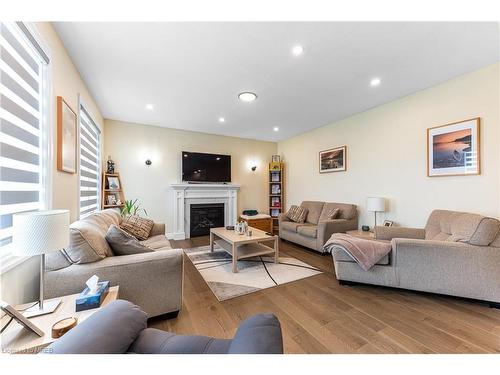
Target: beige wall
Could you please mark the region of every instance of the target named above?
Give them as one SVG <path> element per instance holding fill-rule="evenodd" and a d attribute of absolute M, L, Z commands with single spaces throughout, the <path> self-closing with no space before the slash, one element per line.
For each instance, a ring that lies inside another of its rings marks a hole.
<path fill-rule="evenodd" d="M 359 205 L 361 215 L 360 224 L 373 225 L 373 213 L 367 213 L 364 208 L 367 196 L 381 196 L 389 199 L 389 210 L 385 216 L 401 225 L 422 226 L 432 209 L 437 208 L 468 211 L 500 217 L 499 198 L 499 170 L 500 166 L 499 129 L 499 63 L 403 98 L 279 143 L 278 152 L 283 156 L 287 166 L 286 192 L 288 205 L 297 204 L 306 199 L 354 203 Z M 480 176 L 440 177 L 430 178 L 426 176 L 426 128 L 471 118 L 481 116 L 481 146 L 482 172 Z M 318 174 L 318 151 L 343 145 L 347 145 L 347 172 Z"/>
<path fill-rule="evenodd" d="M 170 195 L 170 184 L 181 182 L 181 151 L 190 151 L 227 154 L 232 155 L 232 182 L 242 186 L 238 195 L 238 209 L 253 208 L 266 212 L 268 203 L 267 165 L 277 148 L 276 143 L 213 135 L 201 133 L 105 120 L 105 135 L 104 156 L 110 155 L 116 164 L 116 170 L 120 173 L 126 199 L 139 199 L 149 216 L 155 220 L 166 222 L 168 233 L 172 228 L 172 199 Z M 251 171 L 250 164 L 252 160 L 256 161 L 258 167 L 255 172 Z M 147 157 L 153 161 L 149 167 L 144 164 Z"/>
<path fill-rule="evenodd" d="M 46 48 L 50 58 L 51 90 L 51 105 L 52 115 L 51 122 L 52 148 L 53 162 L 51 166 L 52 182 L 52 208 L 69 209 L 71 214 L 71 221 L 76 220 L 78 204 L 78 179 L 77 174 L 69 174 L 57 171 L 56 166 L 56 96 L 62 96 L 76 113 L 78 109 L 78 94 L 80 94 L 84 103 L 94 119 L 102 127 L 103 120 L 100 111 L 91 96 L 51 23 L 42 22 L 34 24 L 39 34 L 42 43 Z M 1 298 L 13 304 L 38 299 L 38 259 L 34 258 L 1 275 Z"/>

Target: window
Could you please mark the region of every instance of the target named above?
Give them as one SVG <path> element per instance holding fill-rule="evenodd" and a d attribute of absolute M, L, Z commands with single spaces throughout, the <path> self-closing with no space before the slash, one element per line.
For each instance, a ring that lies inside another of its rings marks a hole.
<path fill-rule="evenodd" d="M 46 198 L 48 182 L 46 171 L 48 150 L 47 121 L 47 68 L 49 59 L 25 24 L 21 23 L 2 23 L 0 25 L 0 256 L 8 255 L 9 245 L 12 241 L 12 224 L 13 214 L 21 212 L 34 211 L 45 208 L 47 204 Z"/>
<path fill-rule="evenodd" d="M 99 128 L 88 113 L 83 104 L 80 104 L 79 119 L 79 125 L 80 153 L 79 157 L 80 163 L 79 173 L 80 179 L 79 188 L 80 202 L 79 206 L 80 218 L 87 216 L 100 209 L 100 167 L 101 163 L 100 158 L 100 132 Z"/>

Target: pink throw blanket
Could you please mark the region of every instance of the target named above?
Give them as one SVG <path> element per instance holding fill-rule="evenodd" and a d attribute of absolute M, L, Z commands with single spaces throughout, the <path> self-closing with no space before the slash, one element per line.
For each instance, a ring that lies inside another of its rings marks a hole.
<path fill-rule="evenodd" d="M 359 265 L 363 270 L 367 271 L 377 263 L 381 259 L 391 251 L 391 243 L 360 238 L 348 235 L 347 234 L 335 233 L 331 237 L 325 244 L 323 248 L 326 250 L 331 251 L 335 246 L 340 247 L 348 253 Z"/>

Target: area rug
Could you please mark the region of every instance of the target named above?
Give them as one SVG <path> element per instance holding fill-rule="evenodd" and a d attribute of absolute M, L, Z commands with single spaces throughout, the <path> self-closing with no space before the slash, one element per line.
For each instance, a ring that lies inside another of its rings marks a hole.
<path fill-rule="evenodd" d="M 201 275 L 219 301 L 223 301 L 272 287 L 320 274 L 320 270 L 292 257 L 279 257 L 278 265 L 274 263 L 274 257 L 259 256 L 238 261 L 238 273 L 232 273 L 232 257 L 225 250 L 214 244 L 214 252 L 210 252 L 210 247 L 206 246 L 184 249 L 184 251 Z"/>

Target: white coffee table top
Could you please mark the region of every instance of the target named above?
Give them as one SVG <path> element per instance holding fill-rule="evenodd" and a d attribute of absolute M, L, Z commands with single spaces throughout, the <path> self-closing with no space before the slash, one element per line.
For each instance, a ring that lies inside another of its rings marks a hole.
<path fill-rule="evenodd" d="M 264 231 L 251 227 L 252 236 L 248 236 L 244 234 L 238 234 L 233 230 L 229 230 L 224 227 L 219 228 L 211 228 L 210 232 L 232 244 L 242 244 L 254 242 L 259 242 L 267 240 L 274 240 L 276 236 L 274 235 L 269 235 Z"/>

